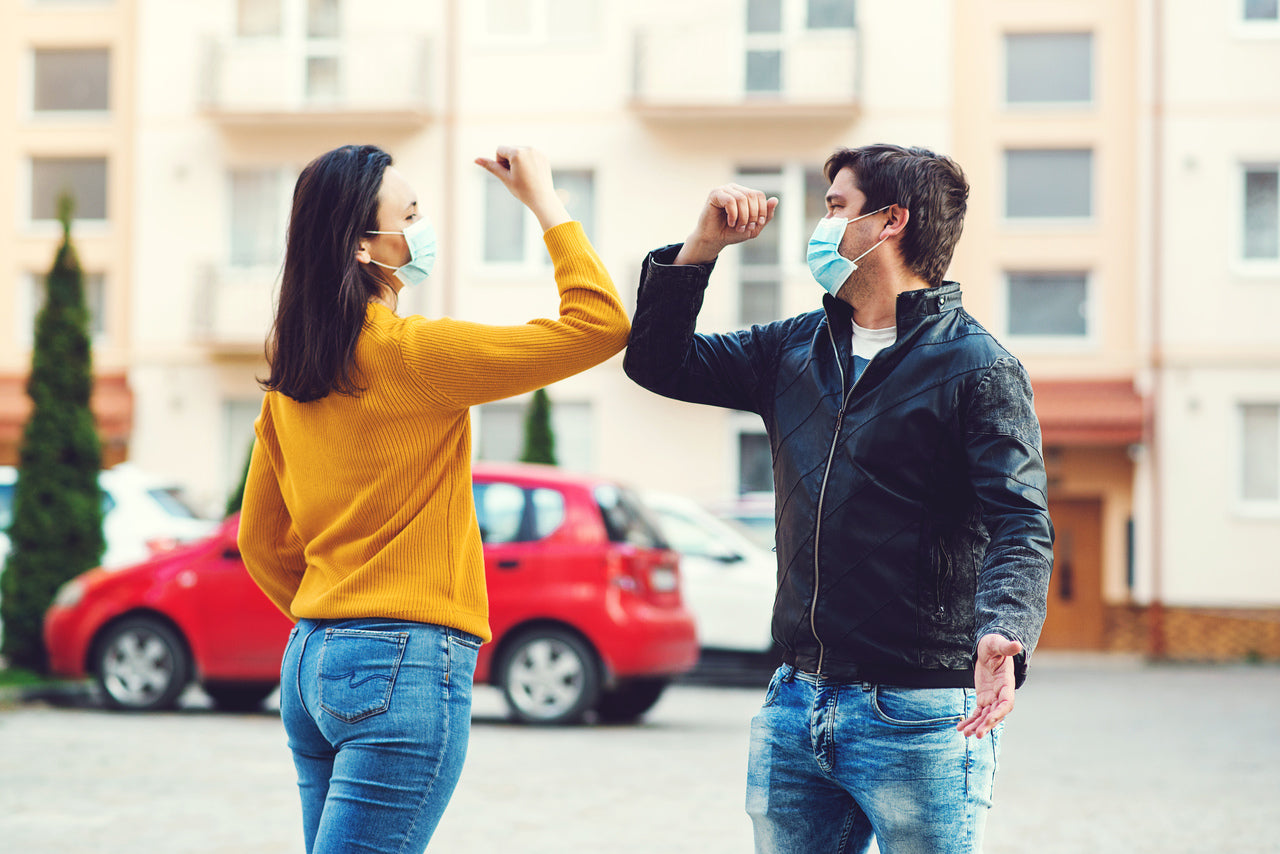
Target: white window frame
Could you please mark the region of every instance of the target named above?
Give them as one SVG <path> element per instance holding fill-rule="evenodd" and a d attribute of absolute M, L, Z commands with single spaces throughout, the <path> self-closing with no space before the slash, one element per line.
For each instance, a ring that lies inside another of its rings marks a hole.
<path fill-rule="evenodd" d="M 536 276 L 542 281 L 551 262 L 543 236 L 543 231 L 537 217 L 512 196 L 510 203 L 521 208 L 523 228 L 521 259 L 513 261 L 490 261 L 485 256 L 485 241 L 488 215 L 487 202 L 490 181 L 498 183 L 498 179 L 483 170 L 478 170 L 475 198 L 481 199 L 478 205 L 479 224 L 477 228 L 474 255 L 477 263 L 485 276 L 500 279 L 512 279 Z M 601 170 L 594 165 L 579 165 L 569 163 L 555 166 L 552 173 L 569 172 L 589 172 L 592 177 L 593 209 L 594 221 L 584 225 L 595 249 L 601 251 L 599 236 L 601 223 L 600 190 Z M 568 213 L 575 222 L 580 212 L 570 207 Z"/>
<path fill-rule="evenodd" d="M 1000 177 L 1000 194 L 999 199 L 1001 228 L 1012 231 L 1052 231 L 1061 233 L 1092 230 L 1097 226 L 1099 211 L 1099 175 L 1103 172 L 1099 145 L 1091 142 L 1078 142 L 1063 140 L 1051 146 L 1021 145 L 1011 145 L 998 148 L 996 172 Z M 1055 216 L 1023 217 L 1009 216 L 1007 207 L 1009 171 L 1007 153 L 1013 151 L 1087 151 L 1091 153 L 1090 196 L 1090 214 L 1083 216 Z"/>
<path fill-rule="evenodd" d="M 743 96 L 751 97 L 785 96 L 788 92 L 787 70 L 788 56 L 801 47 L 810 33 L 829 33 L 838 37 L 845 32 L 852 33 L 858 30 L 858 3 L 854 2 L 855 20 L 852 28 L 822 28 L 810 29 L 807 24 L 808 0 L 781 0 L 781 30 L 775 33 L 755 33 L 747 31 L 746 2 L 742 6 L 743 53 L 741 63 Z M 777 51 L 780 55 L 780 74 L 778 90 L 750 90 L 747 86 L 747 54 L 753 51 Z"/>
<path fill-rule="evenodd" d="M 1019 350 L 1041 354 L 1076 353 L 1095 351 L 1101 347 L 1100 325 L 1102 317 L 1098 296 L 1101 291 L 1096 271 L 1087 267 L 1083 269 L 1069 265 L 1048 266 L 1033 268 L 1020 265 L 1011 265 L 1001 272 L 999 285 L 997 289 L 1000 295 L 996 312 L 1003 333 L 1002 337 Z M 1084 272 L 1085 284 L 1085 334 L 1080 336 L 1040 335 L 1015 334 L 1010 330 L 1011 320 L 1009 314 L 1010 292 L 1010 277 L 1017 274 L 1074 274 Z"/>
<path fill-rule="evenodd" d="M 1237 162 L 1234 169 L 1232 197 L 1235 214 L 1233 218 L 1235 225 L 1229 250 L 1232 267 L 1236 273 L 1250 277 L 1273 277 L 1280 276 L 1280 258 L 1246 258 L 1244 254 L 1244 242 L 1247 219 L 1245 192 L 1245 172 L 1253 170 L 1274 170 L 1280 177 L 1280 157 L 1244 158 Z"/>
<path fill-rule="evenodd" d="M 1246 462 L 1244 454 L 1245 446 L 1245 415 L 1244 410 L 1246 406 L 1274 406 L 1280 409 L 1280 399 L 1264 399 L 1250 398 L 1236 400 L 1234 406 L 1234 428 L 1235 442 L 1228 443 L 1228 447 L 1234 449 L 1233 458 L 1229 469 L 1232 473 L 1230 490 L 1238 515 L 1247 518 L 1280 518 L 1280 497 L 1273 499 L 1248 499 L 1242 494 L 1243 478 Z"/>
<path fill-rule="evenodd" d="M 1004 32 L 1001 37 L 1000 67 L 999 84 L 1000 88 L 999 101 L 1005 109 L 1013 111 L 1078 110 L 1095 107 L 1098 102 L 1099 76 L 1097 72 L 1097 40 L 1095 31 L 1072 29 L 1057 31 L 1047 30 Z M 1082 35 L 1090 36 L 1091 60 L 1089 71 L 1090 79 L 1090 96 L 1089 100 L 1073 101 L 1009 101 L 1007 97 L 1009 68 L 1008 63 L 1008 38 L 1017 36 Z"/>
<path fill-rule="evenodd" d="M 725 444 L 727 449 L 726 458 L 729 473 L 724 482 L 730 485 L 732 495 L 761 494 L 760 490 L 743 491 L 743 484 L 740 477 L 742 470 L 741 437 L 745 435 L 757 435 L 763 437 L 767 443 L 767 432 L 759 417 L 751 413 L 731 412 L 726 421 L 727 440 Z"/>
<path fill-rule="evenodd" d="M 551 400 L 552 431 L 555 436 L 557 465 L 566 471 L 587 473 L 595 470 L 598 454 L 598 405 L 588 397 L 563 397 L 554 389 L 547 389 Z M 523 417 L 532 398 L 531 393 L 472 407 L 472 452 L 474 461 L 504 462 L 504 460 L 481 456 L 486 435 L 484 421 L 489 408 L 500 409 L 517 414 L 517 431 L 522 430 Z M 576 426 L 585 428 L 586 436 L 574 435 L 574 431 L 568 422 L 568 418 L 580 418 Z M 517 457 L 522 437 L 517 433 Z"/>

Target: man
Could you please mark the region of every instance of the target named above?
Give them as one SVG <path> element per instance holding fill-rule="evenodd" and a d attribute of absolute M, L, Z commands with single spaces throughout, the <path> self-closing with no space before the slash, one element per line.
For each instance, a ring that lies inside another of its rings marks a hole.
<path fill-rule="evenodd" d="M 962 228 L 969 186 L 955 162 L 923 149 L 876 145 L 836 151 L 825 164 L 827 212 L 809 244 L 809 270 L 828 293 L 820 310 L 730 334 L 694 334 L 696 319 L 714 262 L 723 248 L 756 237 L 774 216 L 777 200 L 733 183 L 712 191 L 687 242 L 653 251 L 644 265 L 624 369 L 641 386 L 671 398 L 756 412 L 764 421 L 773 454 L 779 579 L 771 631 L 786 653 L 751 729 L 747 800 L 758 852 L 862 852 L 876 839 L 882 854 L 979 852 L 995 771 L 1000 723 L 1011 710 L 1042 625 L 1053 550 L 1039 431 L 1026 370 L 962 308 L 958 284 L 942 281 Z"/>

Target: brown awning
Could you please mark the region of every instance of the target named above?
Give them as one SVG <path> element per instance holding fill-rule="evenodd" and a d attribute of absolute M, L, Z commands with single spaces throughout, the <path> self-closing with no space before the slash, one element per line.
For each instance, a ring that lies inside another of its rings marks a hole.
<path fill-rule="evenodd" d="M 1141 441 L 1143 434 L 1143 400 L 1134 388 L 1131 380 L 1033 380 L 1035 407 L 1041 423 L 1044 445 L 1106 446 L 1134 444 Z"/>
<path fill-rule="evenodd" d="M 116 458 L 127 445 L 132 426 L 133 396 L 124 372 L 96 375 L 90 404 L 104 449 L 104 462 L 109 458 Z M 31 402 L 26 393 L 26 375 L 0 374 L 0 464 L 15 465 L 24 427 L 31 411 Z"/>

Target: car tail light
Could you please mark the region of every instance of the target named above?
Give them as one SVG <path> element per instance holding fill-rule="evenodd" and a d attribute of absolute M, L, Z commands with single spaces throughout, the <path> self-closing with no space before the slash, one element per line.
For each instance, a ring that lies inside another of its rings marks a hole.
<path fill-rule="evenodd" d="M 620 589 L 663 604 L 679 601 L 678 555 L 674 552 L 650 549 L 629 548 L 610 552 L 608 560 L 609 582 Z"/>

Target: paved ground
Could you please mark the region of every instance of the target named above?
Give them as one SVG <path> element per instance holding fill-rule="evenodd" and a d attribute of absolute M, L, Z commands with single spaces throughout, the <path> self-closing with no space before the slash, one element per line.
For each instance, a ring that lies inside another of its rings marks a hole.
<path fill-rule="evenodd" d="M 1146 667 L 1133 660 L 1058 658 L 1039 659 L 1007 730 L 986 854 L 1173 854 L 1208 851 L 1280 853 L 1280 667 Z M 136 716 L 26 702 L 0 708 L 0 851 L 28 854 L 191 852 L 298 854 L 301 850 L 292 770 L 276 714 L 224 715 L 202 709 L 197 705 L 172 714 Z M 576 852 L 663 852 L 713 854 L 750 851 L 750 826 L 742 807 L 747 724 L 760 698 L 756 689 L 686 684 L 671 689 L 642 726 L 535 730 L 507 724 L 496 692 L 478 688 L 470 757 L 459 788 L 431 851 L 536 854 Z"/>

